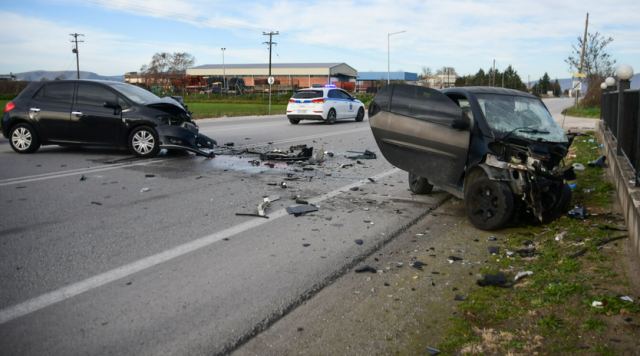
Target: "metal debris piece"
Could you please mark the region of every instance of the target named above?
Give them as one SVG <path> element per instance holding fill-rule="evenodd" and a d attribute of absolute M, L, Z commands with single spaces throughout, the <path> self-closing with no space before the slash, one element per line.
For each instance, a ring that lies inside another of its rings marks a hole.
<path fill-rule="evenodd" d="M 78 180 L 82 181 L 86 181 L 87 179 L 88 178 L 84 175 L 81 175 L 80 179 Z"/>
<path fill-rule="evenodd" d="M 451 263 L 453 263 L 457 261 L 462 261 L 463 259 L 463 258 L 456 256 L 449 256 L 448 258 L 448 262 Z"/>
<path fill-rule="evenodd" d="M 632 303 L 634 302 L 633 298 L 632 298 L 629 296 L 620 296 L 620 299 L 623 301 L 631 302 Z"/>
<path fill-rule="evenodd" d="M 574 171 L 583 171 L 585 170 L 585 166 L 583 164 L 579 163 L 573 163 L 572 166 Z"/>
<path fill-rule="evenodd" d="M 140 191 L 142 193 L 150 191 L 151 189 L 147 187 L 143 187 Z"/>
<path fill-rule="evenodd" d="M 365 152 L 353 151 L 348 151 L 346 152 L 352 153 L 356 153 L 359 155 L 352 156 L 348 156 L 346 157 L 353 160 L 360 159 L 376 159 L 377 157 L 375 153 L 368 150 L 363 151 Z"/>
<path fill-rule="evenodd" d="M 260 153 L 260 159 L 264 161 L 270 160 L 281 161 L 288 161 L 292 162 L 295 161 L 308 160 L 312 157 L 313 153 L 313 147 L 308 147 L 305 145 L 299 145 L 295 146 L 291 146 L 288 152 L 280 150 L 274 150 L 262 153 Z"/>
<path fill-rule="evenodd" d="M 417 260 L 410 262 L 410 266 L 414 268 L 419 270 L 423 270 L 423 266 L 426 266 L 426 264 L 418 260 Z"/>
<path fill-rule="evenodd" d="M 257 205 L 257 212 L 255 213 L 236 213 L 236 216 L 247 216 L 267 218 L 266 211 L 268 209 L 272 202 L 274 202 L 280 199 L 280 196 L 274 195 L 272 196 L 264 197 L 261 202 Z"/>
<path fill-rule="evenodd" d="M 361 239 L 357 239 L 353 241 L 358 245 L 363 245 L 364 241 Z"/>
<path fill-rule="evenodd" d="M 368 180 L 373 183 L 376 183 L 376 180 L 373 178 L 369 177 Z"/>
<path fill-rule="evenodd" d="M 435 356 L 440 354 L 441 352 L 439 349 L 429 346 L 426 349 L 427 353 L 432 356 Z"/>
<path fill-rule="evenodd" d="M 102 203 L 95 201 L 91 201 L 91 202 L 92 205 L 96 205 L 101 206 L 102 204 Z"/>
<path fill-rule="evenodd" d="M 294 215 L 296 217 L 307 214 L 307 213 L 314 212 L 319 210 L 317 206 L 308 204 L 300 204 L 302 205 L 291 206 L 286 208 L 287 213 Z"/>
<path fill-rule="evenodd" d="M 346 168 L 353 167 L 353 164 L 341 164 L 340 166 L 341 170 L 342 168 Z"/>
<path fill-rule="evenodd" d="M 228 142 L 223 145 L 229 147 L 234 147 L 235 145 L 235 143 L 233 142 Z"/>
<path fill-rule="evenodd" d="M 491 255 L 495 255 L 499 254 L 500 248 L 496 246 L 488 246 L 488 251 Z"/>
<path fill-rule="evenodd" d="M 153 174 L 145 174 L 145 178 L 153 178 L 156 176 Z"/>
<path fill-rule="evenodd" d="M 280 187 L 284 189 L 288 188 L 287 187 L 287 183 L 283 181 L 283 182 L 280 183 Z"/>

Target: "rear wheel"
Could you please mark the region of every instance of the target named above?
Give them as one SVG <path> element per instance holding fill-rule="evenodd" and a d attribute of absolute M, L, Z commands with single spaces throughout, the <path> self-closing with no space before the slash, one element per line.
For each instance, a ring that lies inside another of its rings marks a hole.
<path fill-rule="evenodd" d="M 358 111 L 357 115 L 355 119 L 356 122 L 360 122 L 363 121 L 365 113 L 364 112 L 364 108 L 361 107 Z"/>
<path fill-rule="evenodd" d="M 429 183 L 427 179 L 409 172 L 408 176 L 409 184 L 410 191 L 416 194 L 427 194 L 431 193 L 433 189 L 433 185 Z"/>
<path fill-rule="evenodd" d="M 334 124 L 336 121 L 337 117 L 335 109 L 330 109 L 327 115 L 327 120 L 325 121 L 329 124 Z"/>
<path fill-rule="evenodd" d="M 289 118 L 290 123 L 294 125 L 295 125 L 299 124 L 300 120 L 301 119 L 297 119 Z"/>
<path fill-rule="evenodd" d="M 482 230 L 492 230 L 500 228 L 507 224 L 513 215 L 514 209 L 514 199 L 513 194 L 508 185 L 504 182 L 490 180 L 487 176 L 481 175 L 471 182 L 465 192 L 465 197 L 464 195 L 466 214 L 473 225 Z"/>
<path fill-rule="evenodd" d="M 158 135 L 153 128 L 146 126 L 140 126 L 132 130 L 129 136 L 128 143 L 131 152 L 136 155 L 142 157 L 151 157 L 156 155 L 159 151 L 159 142 Z"/>
<path fill-rule="evenodd" d="M 13 150 L 18 153 L 32 153 L 38 150 L 40 143 L 37 136 L 35 131 L 31 125 L 24 123 L 20 123 L 11 128 L 9 138 L 10 136 L 10 144 Z"/>

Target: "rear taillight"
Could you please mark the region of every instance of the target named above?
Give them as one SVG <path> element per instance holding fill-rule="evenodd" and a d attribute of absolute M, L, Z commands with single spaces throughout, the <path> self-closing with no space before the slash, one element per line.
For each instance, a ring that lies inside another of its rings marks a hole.
<path fill-rule="evenodd" d="M 11 101 L 7 103 L 6 104 L 4 108 L 4 113 L 10 112 L 11 110 L 15 109 L 15 103 L 14 103 Z"/>
<path fill-rule="evenodd" d="M 313 98 L 312 103 L 324 103 L 325 101 L 325 99 L 323 98 L 319 98 L 321 99 L 314 99 Z"/>
<path fill-rule="evenodd" d="M 290 99 L 289 102 L 290 103 L 294 103 L 297 102 L 293 99 Z"/>

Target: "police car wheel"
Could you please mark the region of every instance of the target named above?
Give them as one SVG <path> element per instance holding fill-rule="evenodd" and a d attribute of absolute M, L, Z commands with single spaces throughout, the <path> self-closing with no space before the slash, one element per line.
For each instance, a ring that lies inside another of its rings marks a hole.
<path fill-rule="evenodd" d="M 356 122 L 360 122 L 363 121 L 364 117 L 364 108 L 361 107 L 358 111 L 357 115 L 355 119 Z"/>
<path fill-rule="evenodd" d="M 297 119 L 289 118 L 290 123 L 294 125 L 295 125 L 299 124 L 300 120 L 301 119 Z"/>
<path fill-rule="evenodd" d="M 326 122 L 329 124 L 334 124 L 336 121 L 337 115 L 336 117 L 336 112 L 334 109 L 330 109 L 328 113 Z"/>

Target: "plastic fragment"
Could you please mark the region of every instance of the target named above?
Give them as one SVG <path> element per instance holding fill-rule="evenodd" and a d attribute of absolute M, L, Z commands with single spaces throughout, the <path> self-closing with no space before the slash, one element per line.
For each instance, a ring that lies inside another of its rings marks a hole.
<path fill-rule="evenodd" d="M 534 275 L 532 271 L 521 271 L 516 274 L 514 278 L 514 281 L 517 281 L 528 276 Z"/>
<path fill-rule="evenodd" d="M 583 164 L 579 163 L 573 163 L 572 166 L 575 171 L 583 171 L 585 170 L 585 166 Z"/>
<path fill-rule="evenodd" d="M 602 168 L 606 167 L 606 156 L 603 155 L 601 156 L 595 160 L 589 162 L 588 165 L 588 166 L 593 167 L 597 167 Z"/>
<path fill-rule="evenodd" d="M 374 268 L 368 265 L 366 265 L 355 269 L 355 273 L 377 273 L 377 270 Z"/>
<path fill-rule="evenodd" d="M 620 299 L 624 301 L 631 302 L 633 303 L 633 299 L 629 296 L 621 296 Z"/>
<path fill-rule="evenodd" d="M 442 352 L 439 349 L 429 346 L 426 349 L 427 353 L 432 356 L 434 356 L 439 354 Z"/>
<path fill-rule="evenodd" d="M 501 272 L 494 274 L 488 274 L 484 275 L 482 279 L 477 280 L 477 284 L 482 287 L 489 286 L 495 286 L 505 288 L 511 287 L 511 284 L 509 283 L 505 274 Z"/>
<path fill-rule="evenodd" d="M 603 302 L 599 301 L 593 301 L 591 305 L 592 307 L 597 308 L 603 308 L 604 306 Z"/>
<path fill-rule="evenodd" d="M 587 218 L 588 214 L 587 209 L 583 206 L 579 205 L 577 205 L 567 213 L 569 217 L 576 219 L 583 220 Z"/>
<path fill-rule="evenodd" d="M 143 187 L 140 191 L 142 193 L 150 191 L 151 189 L 147 187 Z"/>

